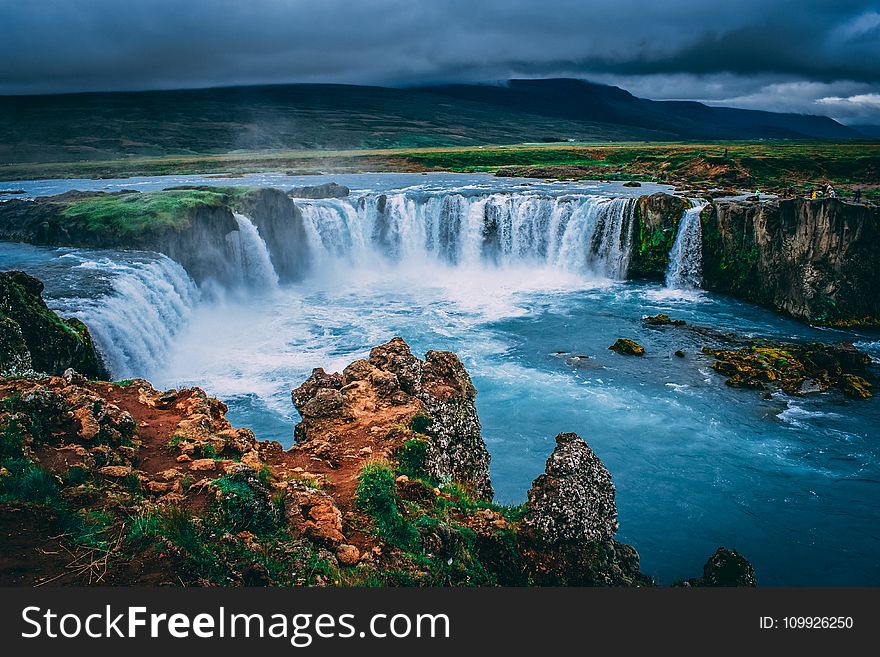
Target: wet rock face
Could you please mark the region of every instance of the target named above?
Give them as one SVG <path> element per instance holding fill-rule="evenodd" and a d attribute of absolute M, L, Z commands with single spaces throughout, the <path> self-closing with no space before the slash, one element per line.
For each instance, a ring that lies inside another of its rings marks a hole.
<path fill-rule="evenodd" d="M 257 228 L 269 251 L 273 267 L 282 283 L 300 280 L 308 270 L 310 261 L 306 230 L 301 211 L 287 194 L 278 189 L 266 188 L 252 191 L 237 201 L 236 209 L 251 218 Z"/>
<path fill-rule="evenodd" d="M 409 436 L 422 436 L 426 441 L 424 462 L 420 466 L 428 476 L 441 481 L 455 481 L 464 485 L 478 498 L 491 500 L 493 493 L 489 477 L 489 454 L 481 435 L 481 428 L 475 405 L 476 390 L 460 360 L 450 352 L 430 351 L 422 360 L 413 355 L 406 342 L 399 337 L 371 350 L 369 360 L 358 360 L 347 366 L 342 374 L 329 374 L 317 368 L 308 380 L 292 392 L 293 403 L 304 419 L 296 427 L 297 443 L 327 441 L 329 451 L 343 451 L 357 431 L 384 432 L 387 436 L 389 454 Z M 425 416 L 425 426 L 408 429 L 416 415 Z"/>
<path fill-rule="evenodd" d="M 24 371 L 30 369 L 48 374 L 61 375 L 70 367 L 89 378 L 108 379 L 109 374 L 94 345 L 87 327 L 77 319 L 63 319 L 48 308 L 42 299 L 43 283 L 21 271 L 0 272 L 0 371 L 7 370 Z"/>
<path fill-rule="evenodd" d="M 679 223 L 684 212 L 690 205 L 687 199 L 663 193 L 658 193 L 648 196 L 643 196 L 638 199 L 636 207 L 631 250 L 627 278 L 663 279 L 666 271 L 669 252 L 674 243 Z"/>
<path fill-rule="evenodd" d="M 876 248 L 880 235 L 880 209 L 852 204 L 829 198 L 820 200 L 792 199 L 766 201 L 761 203 L 745 201 L 718 201 L 708 206 L 701 215 L 704 283 L 707 289 L 728 293 L 791 315 L 802 320 L 833 324 L 855 321 L 877 321 L 880 316 L 880 251 Z"/>
<path fill-rule="evenodd" d="M 523 523 L 533 529 L 540 540 L 548 545 L 574 541 L 600 541 L 611 540 L 618 528 L 618 523 L 615 499 L 615 488 L 607 469 L 582 438 L 573 433 L 560 433 L 556 439 L 556 448 L 547 461 L 545 473 L 537 478 L 528 494 L 528 511 Z"/>

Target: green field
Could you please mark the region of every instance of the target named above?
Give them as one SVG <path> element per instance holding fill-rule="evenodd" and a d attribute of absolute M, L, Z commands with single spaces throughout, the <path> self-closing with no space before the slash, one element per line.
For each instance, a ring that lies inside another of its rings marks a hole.
<path fill-rule="evenodd" d="M 98 178 L 172 174 L 210 174 L 234 177 L 243 173 L 277 171 L 295 174 L 342 173 L 373 171 L 437 171 L 476 172 L 538 178 L 633 180 L 650 180 L 697 187 L 727 187 L 801 193 L 814 186 L 832 185 L 846 193 L 860 187 L 865 198 L 877 198 L 880 185 L 880 142 L 819 142 L 762 141 L 758 142 L 571 144 L 525 144 L 509 146 L 475 146 L 450 148 L 272 151 L 184 156 L 126 158 L 117 160 L 11 164 L 0 166 L 0 181 L 69 177 Z"/>

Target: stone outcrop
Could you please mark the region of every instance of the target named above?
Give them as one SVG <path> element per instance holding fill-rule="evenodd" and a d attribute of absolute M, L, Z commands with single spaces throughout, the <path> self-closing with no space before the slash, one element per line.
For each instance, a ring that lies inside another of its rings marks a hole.
<path fill-rule="evenodd" d="M 613 344 L 608 347 L 608 349 L 622 355 L 644 356 L 645 350 L 643 346 L 634 340 L 627 338 L 618 338 Z"/>
<path fill-rule="evenodd" d="M 531 579 L 539 584 L 589 586 L 650 586 L 653 580 L 640 572 L 639 557 L 635 549 L 613 539 L 618 527 L 614 485 L 607 469 L 582 438 L 572 432 L 557 435 L 555 450 L 547 460 L 545 472 L 535 480 L 528 494 L 527 512 L 523 520 L 524 529 L 519 539 Z"/>
<path fill-rule="evenodd" d="M 790 199 L 763 201 L 717 201 L 707 206 L 701 214 L 703 241 L 703 278 L 706 289 L 733 295 L 787 314 L 801 320 L 828 324 L 858 322 L 876 323 L 880 317 L 880 251 L 876 247 L 880 239 L 880 210 L 875 207 L 846 203 L 838 199 L 829 198 L 820 200 Z"/>
<path fill-rule="evenodd" d="M 684 584 L 688 586 L 705 587 L 757 587 L 756 575 L 751 563 L 735 550 L 719 547 L 704 566 L 702 577 L 689 580 Z"/>
<path fill-rule="evenodd" d="M 523 523 L 533 529 L 538 537 L 545 542 L 551 544 L 573 541 L 600 541 L 612 539 L 618 528 L 614 486 L 610 474 L 604 464 L 593 452 L 584 440 L 574 433 L 561 433 L 556 438 L 556 447 L 546 463 L 546 471 L 535 480 L 528 494 L 528 511 Z"/>
<path fill-rule="evenodd" d="M 236 201 L 236 209 L 251 218 L 268 248 L 272 263 L 281 283 L 297 281 L 303 277 L 309 266 L 309 252 L 307 246 L 307 238 L 301 212 L 294 202 L 283 192 L 276 189 L 266 188 L 253 191 Z"/>
<path fill-rule="evenodd" d="M 715 349 L 704 346 L 703 351 L 716 359 L 712 366 L 714 370 L 727 377 L 726 384 L 732 387 L 738 387 L 762 389 L 775 387 L 792 396 L 824 391 L 837 387 L 848 396 L 856 398 L 868 398 L 872 396 L 869 368 L 871 361 L 869 356 L 847 343 L 833 345 L 815 344 L 800 345 L 772 343 L 763 343 L 736 349 Z"/>
<path fill-rule="evenodd" d="M 684 213 L 691 206 L 687 199 L 663 193 L 658 193 L 648 196 L 642 196 L 637 201 L 634 214 L 633 236 L 627 277 L 633 279 L 645 278 L 650 279 L 663 279 L 667 268 L 669 252 L 674 243 L 679 223 Z"/>
<path fill-rule="evenodd" d="M 441 481 L 455 481 L 468 487 L 478 498 L 491 499 L 492 489 L 489 477 L 489 455 L 483 440 L 474 402 L 476 391 L 465 368 L 453 353 L 429 351 L 423 360 L 415 357 L 404 339 L 395 338 L 389 342 L 373 349 L 368 360 L 354 361 L 340 374 L 328 374 L 322 369 L 315 369 L 308 380 L 292 391 L 292 401 L 303 418 L 296 428 L 296 441 L 323 449 L 322 443 L 334 444 L 361 431 L 372 437 L 367 445 L 373 458 L 400 448 L 406 440 L 423 435 L 426 447 L 423 461 L 420 465 L 428 476 Z M 424 419 L 424 426 L 413 426 L 416 415 Z M 380 434 L 384 438 L 379 445 L 373 440 Z"/>
<path fill-rule="evenodd" d="M 233 213 L 242 212 L 251 218 L 267 245 L 275 268 L 282 282 L 298 280 L 306 270 L 308 263 L 302 217 L 294 202 L 282 191 L 275 189 L 236 190 L 220 188 L 186 186 L 167 190 L 169 194 L 212 192 L 211 202 L 180 205 L 171 215 L 140 222 L 134 230 L 109 229 L 99 222 L 93 225 L 86 221 L 73 222 L 65 213 L 75 203 L 88 200 L 123 201 L 139 195 L 135 190 L 109 193 L 75 191 L 55 196 L 24 200 L 14 199 L 0 204 L 0 239 L 42 245 L 150 250 L 164 254 L 181 264 L 198 284 L 212 279 L 226 285 L 240 280 L 240 272 L 229 251 L 227 236 L 240 229 Z"/>
<path fill-rule="evenodd" d="M 16 371 L 21 372 L 32 370 L 49 374 L 62 375 L 69 367 L 90 378 L 107 379 L 109 375 L 85 325 L 77 319 L 63 319 L 48 308 L 42 298 L 43 283 L 21 271 L 0 272 L 0 354 L 0 371 Z"/>

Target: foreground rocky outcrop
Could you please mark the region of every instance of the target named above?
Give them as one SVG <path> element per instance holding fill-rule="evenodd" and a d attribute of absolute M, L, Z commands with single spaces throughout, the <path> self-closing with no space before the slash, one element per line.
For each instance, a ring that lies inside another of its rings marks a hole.
<path fill-rule="evenodd" d="M 0 372 L 20 372 L 34 371 L 60 375 L 70 367 L 91 378 L 102 379 L 109 378 L 107 370 L 95 347 L 87 327 L 77 319 L 63 319 L 48 308 L 42 298 L 43 284 L 39 280 L 19 271 L 0 272 Z"/>
<path fill-rule="evenodd" d="M 520 540 L 529 565 L 531 579 L 536 583 L 548 585 L 604 586 L 648 586 L 654 582 L 640 571 L 638 555 L 634 548 L 614 540 L 618 527 L 614 485 L 607 469 L 582 438 L 571 432 L 556 436 L 556 447 L 547 461 L 545 472 L 535 480 L 529 492 Z"/>
<path fill-rule="evenodd" d="M 394 449 L 402 449 L 408 442 L 410 449 L 424 452 L 420 467 L 426 475 L 443 482 L 455 481 L 465 486 L 478 499 L 490 500 L 493 494 L 489 476 L 489 455 L 480 433 L 481 429 L 474 402 L 476 390 L 459 359 L 450 352 L 429 351 L 423 360 L 417 359 L 402 338 L 395 338 L 388 343 L 372 349 L 368 360 L 354 361 L 340 374 L 328 374 L 317 368 L 308 380 L 292 392 L 293 402 L 303 419 L 296 429 L 297 441 L 304 445 L 344 442 L 358 431 L 375 432 L 382 425 L 399 427 L 389 438 Z"/>

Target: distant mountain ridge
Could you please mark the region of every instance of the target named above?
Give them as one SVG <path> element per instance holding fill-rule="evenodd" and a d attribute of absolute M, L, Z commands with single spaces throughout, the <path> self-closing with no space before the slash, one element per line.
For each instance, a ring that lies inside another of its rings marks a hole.
<path fill-rule="evenodd" d="M 333 84 L 303 84 L 165 91 L 90 93 L 36 96 L 0 96 L 0 164 L 118 159 L 133 156 L 180 156 L 266 150 L 333 150 L 464 146 L 549 141 L 667 141 L 709 139 L 865 139 L 862 134 L 827 117 L 775 113 L 708 106 L 695 102 L 641 100 L 621 88 L 570 79 L 544 80 L 514 80 L 503 86 L 456 84 L 405 89 Z"/>
<path fill-rule="evenodd" d="M 710 106 L 694 101 L 656 101 L 639 98 L 621 88 L 579 80 L 578 79 L 511 80 L 505 85 L 444 85 L 418 88 L 423 92 L 496 105 L 544 116 L 556 116 L 577 120 L 599 122 L 667 132 L 686 139 L 745 139 L 764 138 L 857 139 L 866 136 L 825 116 L 793 114 Z"/>

